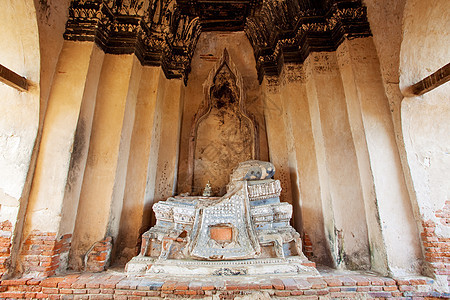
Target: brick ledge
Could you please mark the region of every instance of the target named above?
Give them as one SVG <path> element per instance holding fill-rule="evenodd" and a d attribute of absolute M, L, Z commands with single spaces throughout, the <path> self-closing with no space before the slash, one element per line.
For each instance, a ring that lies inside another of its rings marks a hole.
<path fill-rule="evenodd" d="M 269 278 L 260 276 L 250 277 L 233 276 L 209 278 L 184 278 L 145 277 L 127 277 L 124 272 L 106 271 L 99 273 L 83 273 L 43 278 L 24 278 L 4 280 L 0 284 L 0 298 L 5 299 L 116 299 L 140 299 L 144 297 L 175 298 L 202 298 L 214 295 L 218 295 L 221 299 L 232 299 L 239 296 L 260 292 L 266 296 L 285 297 L 300 299 L 338 298 L 364 298 L 417 299 L 439 299 L 450 298 L 450 293 L 442 293 L 433 290 L 433 280 L 426 277 L 415 277 L 395 279 L 363 273 L 350 272 L 345 274 L 338 272 L 324 272 L 319 277 L 281 276 Z"/>

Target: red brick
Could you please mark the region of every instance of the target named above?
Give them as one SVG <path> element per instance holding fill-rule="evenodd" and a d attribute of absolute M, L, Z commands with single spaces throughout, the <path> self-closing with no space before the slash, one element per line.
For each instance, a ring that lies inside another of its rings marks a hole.
<path fill-rule="evenodd" d="M 298 289 L 309 289 L 313 286 L 312 285 L 309 281 L 302 279 L 297 278 L 294 280 L 298 283 L 297 284 Z"/>
<path fill-rule="evenodd" d="M 239 286 L 240 285 L 236 282 L 230 281 L 226 281 L 225 285 L 225 289 L 228 290 L 238 290 Z M 202 288 L 204 290 L 205 290 L 203 286 Z"/>
<path fill-rule="evenodd" d="M 266 281 L 265 281 L 261 283 L 260 284 L 260 288 L 263 289 L 272 289 L 272 284 L 270 282 Z"/>
<path fill-rule="evenodd" d="M 184 290 L 175 290 L 174 293 L 176 295 L 185 295 L 186 293 L 186 291 Z"/>
<path fill-rule="evenodd" d="M 312 284 L 312 288 L 315 289 L 322 289 L 327 287 L 327 283 L 323 280 L 324 279 L 311 277 L 306 280 Z"/>
<path fill-rule="evenodd" d="M 286 297 L 291 295 L 290 291 L 285 291 L 277 290 L 276 292 L 275 290 L 275 295 L 281 297 Z"/>
<path fill-rule="evenodd" d="M 152 297 L 160 297 L 161 293 L 158 291 L 147 291 L 147 296 Z"/>
<path fill-rule="evenodd" d="M 277 290 L 283 290 L 285 287 L 282 280 L 276 278 L 271 280 L 272 286 Z"/>
<path fill-rule="evenodd" d="M 384 277 L 379 278 L 382 280 L 383 280 L 384 284 L 388 286 L 393 285 L 397 284 L 396 283 L 396 281 L 390 278 Z"/>
<path fill-rule="evenodd" d="M 57 294 L 59 293 L 59 289 L 57 288 L 51 288 L 43 287 L 42 290 L 43 293 L 48 294 Z"/>
<path fill-rule="evenodd" d="M 113 289 L 116 288 L 117 283 L 118 283 L 123 279 L 127 277 L 123 275 L 114 275 L 109 278 L 104 282 L 100 284 L 100 287 L 103 288 L 109 288 Z"/>
<path fill-rule="evenodd" d="M 48 298 L 48 295 L 44 293 L 37 293 L 36 296 L 37 299 L 44 299 Z"/>
<path fill-rule="evenodd" d="M 309 295 L 315 295 L 317 294 L 317 290 L 305 290 L 303 291 L 304 295 L 308 296 Z"/>
<path fill-rule="evenodd" d="M 174 290 L 175 286 L 177 282 L 173 281 L 167 281 L 163 284 L 162 289 L 163 291 L 172 290 Z"/>
<path fill-rule="evenodd" d="M 36 298 L 36 292 L 26 292 L 25 294 L 25 298 Z"/>
<path fill-rule="evenodd" d="M 210 290 L 214 290 L 214 286 L 210 284 L 206 284 L 202 285 L 201 289 L 204 291 Z"/>
<path fill-rule="evenodd" d="M 326 282 L 329 287 L 333 287 L 342 286 L 342 281 L 337 278 L 333 277 L 327 277 L 329 278 L 324 278 L 322 279 Z"/>
<path fill-rule="evenodd" d="M 62 277 L 51 277 L 43 280 L 40 284 L 41 286 L 46 287 L 57 287 L 59 282 L 63 281 L 66 278 Z"/>
<path fill-rule="evenodd" d="M 240 283 L 238 286 L 238 290 L 247 290 L 249 289 L 249 285 L 247 284 Z"/>
<path fill-rule="evenodd" d="M 261 289 L 261 285 L 256 283 L 250 283 L 248 286 L 249 290 L 259 290 Z"/>
<path fill-rule="evenodd" d="M 378 278 L 371 278 L 371 285 L 377 286 L 381 286 L 384 285 L 384 281 Z"/>
<path fill-rule="evenodd" d="M 411 285 L 424 285 L 426 284 L 426 280 L 424 279 L 411 279 L 410 282 Z"/>
<path fill-rule="evenodd" d="M 290 295 L 297 296 L 303 295 L 303 291 L 301 290 L 294 290 L 289 292 L 292 294 Z"/>
<path fill-rule="evenodd" d="M 189 283 L 187 282 L 178 282 L 175 286 L 175 290 L 187 290 L 188 288 Z"/>
<path fill-rule="evenodd" d="M 112 298 L 112 295 L 91 295 L 90 294 L 89 299 L 96 300 L 107 300 Z M 131 299 L 130 297 L 127 299 Z"/>
<path fill-rule="evenodd" d="M 385 291 L 395 291 L 397 290 L 397 286 L 384 286 L 383 289 Z"/>
<path fill-rule="evenodd" d="M 357 281 L 357 286 L 366 286 L 370 285 L 370 280 L 368 278 L 361 276 L 352 276 L 353 279 Z"/>
<path fill-rule="evenodd" d="M 22 279 L 17 279 L 3 280 L 1 283 L 1 285 L 10 286 L 25 285 L 28 280 L 27 278 L 20 278 Z"/>
<path fill-rule="evenodd" d="M 134 291 L 133 290 L 132 295 L 137 296 L 146 296 L 147 294 L 147 292 L 145 291 Z"/>
<path fill-rule="evenodd" d="M 0 296 L 2 299 L 6 298 L 21 299 L 25 297 L 25 295 L 24 293 L 16 292 L 3 292 L 5 293 L 1 293 Z"/>
<path fill-rule="evenodd" d="M 202 284 L 201 282 L 197 282 L 194 281 L 190 282 L 188 287 L 189 287 L 190 290 L 201 290 L 202 288 Z"/>
<path fill-rule="evenodd" d="M 297 283 L 294 279 L 290 278 L 284 278 L 286 279 L 282 279 L 282 281 L 285 287 L 285 289 L 290 290 L 296 290 L 297 288 Z"/>
<path fill-rule="evenodd" d="M 59 288 L 69 288 L 71 287 L 73 283 L 77 281 L 80 275 L 78 274 L 75 274 L 71 275 L 66 275 L 63 281 L 59 282 L 58 285 Z"/>
<path fill-rule="evenodd" d="M 353 279 L 347 276 L 342 276 L 338 278 L 342 281 L 342 282 L 344 286 L 356 286 L 356 281 Z"/>
<path fill-rule="evenodd" d="M 414 289 L 414 287 L 407 285 L 401 285 L 400 287 L 399 285 L 399 290 L 402 291 L 413 291 Z"/>

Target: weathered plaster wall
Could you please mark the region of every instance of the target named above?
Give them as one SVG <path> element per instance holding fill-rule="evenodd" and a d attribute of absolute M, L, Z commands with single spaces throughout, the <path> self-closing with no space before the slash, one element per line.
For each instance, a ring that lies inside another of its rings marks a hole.
<path fill-rule="evenodd" d="M 413 0 L 409 0 L 406 4 L 403 19 L 403 38 L 400 54 L 400 87 L 406 96 L 402 102 L 402 126 L 408 162 L 413 182 L 413 191 L 416 195 L 421 219 L 424 223 L 422 236 L 424 243 L 426 260 L 437 275 L 443 286 L 448 288 L 447 280 L 449 275 L 448 253 L 445 243 L 449 241 L 450 235 L 450 227 L 448 223 L 448 216 L 441 215 L 450 200 L 450 164 L 450 85 L 447 83 L 419 97 L 410 96 L 408 88 L 415 83 L 447 64 L 450 60 L 450 55 L 448 48 L 450 41 L 450 12 L 447 0 L 436 0 L 431 3 Z"/>
<path fill-rule="evenodd" d="M 232 60 L 243 77 L 245 97 L 245 107 L 256 119 L 259 125 L 260 147 L 260 158 L 263 160 L 268 160 L 268 155 L 263 106 L 263 98 L 256 71 L 253 50 L 244 32 L 203 32 L 200 37 L 191 64 L 192 68 L 186 88 L 183 110 L 183 117 L 181 129 L 180 152 L 177 193 L 190 192 L 192 179 L 188 173 L 189 143 L 191 129 L 195 114 L 196 114 L 205 98 L 203 91 L 203 84 L 207 78 L 209 73 L 221 56 L 226 47 Z M 201 190 L 205 187 L 196 187 Z"/>
<path fill-rule="evenodd" d="M 27 194 L 29 190 L 29 178 L 27 184 L 27 177 L 29 170 L 33 148 L 35 143 L 39 122 L 40 66 L 39 40 L 38 23 L 36 17 L 36 11 L 32 1 L 2 1 L 0 15 L 0 39 L 2 43 L 0 50 L 0 64 L 27 78 L 29 82 L 29 91 L 21 92 L 0 82 L 0 94 L 2 98 L 0 106 L 0 163 L 0 222 L 4 224 L 8 223 L 4 238 L 8 239 L 14 245 L 11 251 L 12 259 L 8 256 L 1 256 L 2 274 L 8 268 L 10 264 L 14 264 L 21 228 L 21 220 L 18 216 L 20 207 L 26 207 Z"/>
<path fill-rule="evenodd" d="M 24 187 L 38 126 L 39 108 L 39 80 L 40 62 L 38 32 L 36 14 L 33 4 L 29 1 L 7 1 L 2 3 L 2 8 L 0 13 L 1 27 L 0 37 L 3 42 L 0 51 L 0 64 L 27 78 L 30 84 L 29 91 L 21 92 L 2 83 L 0 85 L 0 92 L 2 96 L 2 103 L 0 107 L 0 112 L 2 116 L 0 120 L 0 150 L 2 154 L 0 158 L 0 199 L 15 206 L 17 205 Z"/>

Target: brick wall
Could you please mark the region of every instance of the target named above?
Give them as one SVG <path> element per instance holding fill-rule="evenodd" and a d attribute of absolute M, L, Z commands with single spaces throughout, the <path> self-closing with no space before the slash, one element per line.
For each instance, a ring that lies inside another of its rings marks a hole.
<path fill-rule="evenodd" d="M 308 234 L 306 233 L 303 234 L 302 243 L 302 248 L 303 252 L 307 258 L 311 260 L 313 257 L 313 249 L 311 239 L 310 239 Z"/>
<path fill-rule="evenodd" d="M 106 238 L 94 244 L 88 252 L 85 259 L 85 270 L 91 272 L 100 272 L 106 269 L 109 263 L 112 247 L 112 237 L 106 237 Z"/>
<path fill-rule="evenodd" d="M 9 266 L 9 261 L 11 246 L 12 229 L 12 225 L 10 221 L 6 220 L 6 221 L 0 223 L 0 277 L 4 275 L 7 271 Z"/>
<path fill-rule="evenodd" d="M 60 266 L 61 259 L 61 254 L 69 252 L 72 234 L 63 235 L 59 238 L 56 237 L 56 233 L 33 231 L 26 240 L 22 248 L 21 255 L 22 268 L 24 273 L 31 273 L 41 277 L 45 277 L 55 275 L 57 270 Z"/>
<path fill-rule="evenodd" d="M 422 222 L 423 226 L 422 239 L 425 251 L 425 259 L 433 268 L 436 275 L 450 275 L 450 238 L 439 236 L 436 232 L 436 223 L 430 220 Z M 450 226 L 450 201 L 447 201 L 444 207 L 436 212 L 435 214 L 439 222 L 444 226 Z"/>
<path fill-rule="evenodd" d="M 97 273 L 72 274 L 59 277 L 53 277 L 42 279 L 24 278 L 0 281 L 0 299 L 10 298 L 19 299 L 27 298 L 40 299 L 122 299 L 126 300 L 135 299 L 139 300 L 145 297 L 157 297 L 152 299 L 183 299 L 192 298 L 197 299 L 212 298 L 214 294 L 219 299 L 234 299 L 238 297 L 245 297 L 249 299 L 264 299 L 275 297 L 279 299 L 306 299 L 310 300 L 331 299 L 436 299 L 448 299 L 450 294 L 433 290 L 434 284 L 433 279 L 415 276 L 411 278 L 394 279 L 366 274 L 351 273 L 344 275 L 338 272 L 336 274 L 328 273 L 323 276 L 312 277 L 298 276 L 290 277 L 286 276 L 264 277 L 258 279 L 235 276 L 214 277 L 200 280 L 198 278 L 178 276 L 170 279 L 163 277 L 134 277 L 118 273 L 103 272 Z"/>

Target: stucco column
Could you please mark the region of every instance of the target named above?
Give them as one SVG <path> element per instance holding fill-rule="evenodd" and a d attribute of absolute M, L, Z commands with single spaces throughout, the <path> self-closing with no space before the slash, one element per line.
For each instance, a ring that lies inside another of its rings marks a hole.
<path fill-rule="evenodd" d="M 159 139 L 159 143 L 150 151 L 157 154 L 151 158 L 150 176 L 155 181 L 148 183 L 146 194 L 146 201 L 151 201 L 152 204 L 171 196 L 175 193 L 177 177 L 179 150 L 180 134 L 184 93 L 184 86 L 181 79 L 172 79 L 160 78 L 161 89 L 165 92 L 158 93 L 155 114 L 157 114 L 154 125 L 155 131 L 154 139 Z"/>
<path fill-rule="evenodd" d="M 365 269 L 370 267 L 370 260 L 366 220 L 360 180 L 355 151 L 348 118 L 343 85 L 339 72 L 335 53 L 312 53 L 305 62 L 305 69 L 307 81 L 307 92 L 314 136 L 318 156 L 319 168 L 319 176 L 321 184 L 326 233 L 329 238 L 330 247 L 336 266 L 352 269 Z"/>
<path fill-rule="evenodd" d="M 387 270 L 394 275 L 399 275 L 398 270 L 417 273 L 421 254 L 418 233 L 403 173 L 399 154 L 396 144 L 393 124 L 387 98 L 384 91 L 377 54 L 371 38 L 345 40 L 338 50 L 338 59 L 346 96 L 350 122 L 355 143 L 365 202 L 372 256 L 372 269 L 385 274 Z M 399 246 L 403 249 L 400 253 Z"/>
<path fill-rule="evenodd" d="M 141 76 L 142 66 L 134 55 L 116 55 L 106 54 L 104 60 L 98 90 L 93 124 L 90 139 L 90 145 L 80 198 L 70 257 L 70 264 L 76 269 L 82 267 L 82 261 L 90 248 L 97 242 L 106 239 L 106 244 L 110 246 L 109 236 L 114 240 L 118 233 L 124 193 L 131 137 L 134 122 L 137 97 Z M 105 259 L 107 264 L 107 253 Z M 89 261 L 89 257 L 85 258 Z"/>
<path fill-rule="evenodd" d="M 264 97 L 264 114 L 266 123 L 266 127 L 270 160 L 274 165 L 276 169 L 275 178 L 281 181 L 282 191 L 281 196 L 281 200 L 292 204 L 292 193 L 290 176 L 288 150 L 286 125 L 284 120 L 286 112 L 282 101 L 278 79 L 274 78 L 267 78 L 267 75 L 262 82 Z M 295 225 L 296 220 L 292 217 L 292 221 Z"/>
<path fill-rule="evenodd" d="M 289 129 L 288 148 L 292 187 L 294 191 L 293 195 L 294 209 L 296 213 L 296 224 L 301 220 L 302 231 L 305 235 L 304 246 L 304 251 L 308 256 L 307 252 L 313 249 L 312 260 L 319 263 L 330 264 L 331 259 L 326 239 L 324 228 L 323 204 L 321 200 L 321 188 L 319 174 L 318 159 L 313 134 L 304 74 L 303 65 L 285 65 L 282 74 L 282 81 L 281 92 L 283 101 L 283 105 L 286 109 L 287 128 Z M 308 245 L 308 237 L 311 241 L 312 245 Z M 296 225 L 299 230 L 299 224 Z M 307 249 L 312 246 L 312 249 Z"/>
<path fill-rule="evenodd" d="M 155 171 L 155 165 L 149 164 L 152 159 L 150 152 L 152 147 L 159 142 L 154 135 L 154 131 L 155 113 L 157 98 L 161 92 L 160 83 L 161 75 L 163 76 L 161 67 L 144 67 L 143 71 L 137 99 L 135 119 L 131 141 L 127 172 L 123 206 L 121 214 L 120 227 L 116 245 L 117 259 L 125 263 L 138 253 L 135 253 L 137 244 L 141 234 L 150 227 L 152 211 L 151 208 L 153 198 L 149 198 L 145 197 L 145 193 L 148 173 Z"/>
<path fill-rule="evenodd" d="M 48 104 L 32 187 L 28 204 L 24 229 L 24 238 L 25 244 L 22 248 L 22 269 L 26 272 L 43 272 L 49 276 L 59 267 L 65 267 L 65 263 L 68 247 L 73 230 L 78 201 L 80 182 L 84 174 L 85 156 L 89 143 L 85 133 L 90 131 L 95 101 L 95 96 L 104 54 L 94 43 L 82 43 L 65 41 L 63 46 L 57 66 Z M 31 251 L 29 240 L 38 240 L 46 236 L 52 236 L 55 241 L 64 243 L 60 261 L 53 258 L 51 262 L 41 261 L 31 263 L 30 257 L 38 253 Z"/>

